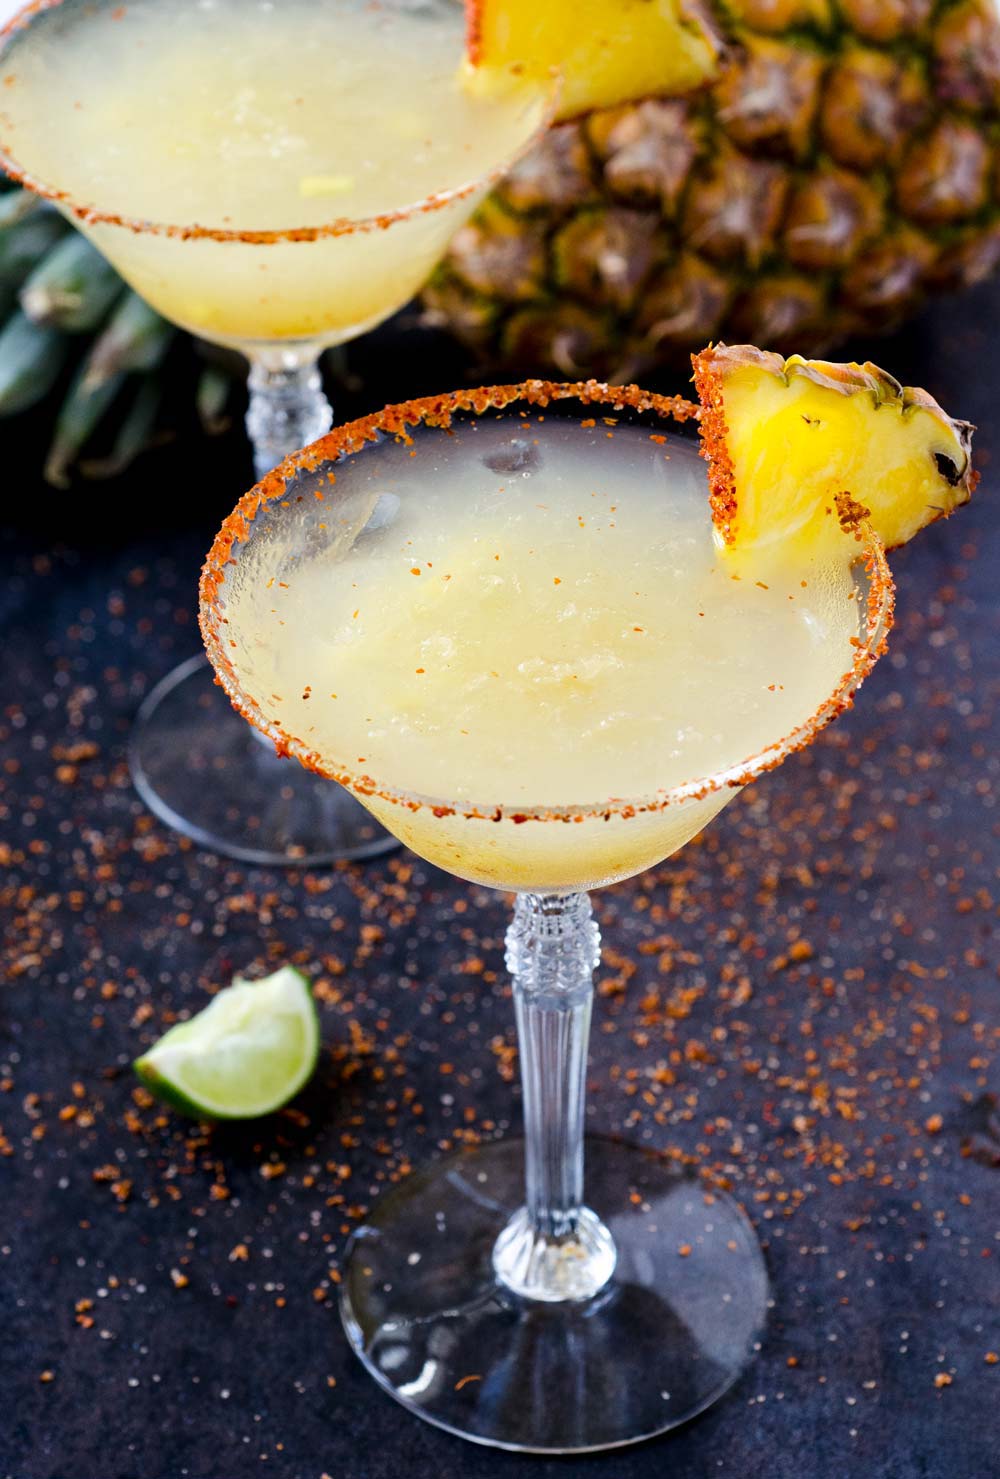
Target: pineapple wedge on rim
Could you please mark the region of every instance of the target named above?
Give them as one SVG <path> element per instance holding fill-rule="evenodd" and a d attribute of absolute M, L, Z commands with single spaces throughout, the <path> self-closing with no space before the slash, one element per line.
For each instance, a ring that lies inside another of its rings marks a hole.
<path fill-rule="evenodd" d="M 505 85 L 512 74 L 519 81 L 545 81 L 555 74 L 561 79 L 556 121 L 650 96 L 688 92 L 714 75 L 722 45 L 692 0 L 465 0 L 467 33 L 464 76 L 467 87 L 486 90 Z"/>
<path fill-rule="evenodd" d="M 908 541 L 922 528 L 968 501 L 979 478 L 971 463 L 972 425 L 952 419 L 926 391 L 903 387 L 878 366 L 810 361 L 796 355 L 788 358 L 747 345 L 719 344 L 693 356 L 694 376 L 701 405 L 702 449 L 707 460 L 713 521 L 723 544 L 734 550 L 748 550 L 791 539 L 813 542 L 831 531 L 867 520 L 888 550 Z"/>

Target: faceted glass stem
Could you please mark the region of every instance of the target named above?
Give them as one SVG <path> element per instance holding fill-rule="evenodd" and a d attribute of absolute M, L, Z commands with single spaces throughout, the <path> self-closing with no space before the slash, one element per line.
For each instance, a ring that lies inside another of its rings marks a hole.
<path fill-rule="evenodd" d="M 583 1202 L 583 1137 L 587 1049 L 593 994 L 593 974 L 600 957 L 599 933 L 587 894 L 517 896 L 514 918 L 506 937 L 506 960 L 513 977 L 523 1091 L 526 1170 L 525 1205 L 513 1216 L 495 1244 L 493 1258 L 496 1275 L 512 1291 L 526 1298 L 551 1302 L 588 1299 L 608 1283 L 617 1259 L 610 1231 Z"/>
<path fill-rule="evenodd" d="M 317 353 L 310 350 L 305 356 L 287 350 L 276 359 L 252 359 L 248 382 L 250 398 L 246 419 L 246 429 L 253 446 L 255 474 L 258 480 L 262 479 L 288 454 L 316 440 L 331 428 L 333 417 L 332 409 L 323 391 Z"/>

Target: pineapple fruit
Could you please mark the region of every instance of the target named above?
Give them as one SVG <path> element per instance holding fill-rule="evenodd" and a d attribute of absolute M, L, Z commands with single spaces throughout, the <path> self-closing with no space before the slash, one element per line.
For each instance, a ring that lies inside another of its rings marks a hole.
<path fill-rule="evenodd" d="M 534 27 L 533 68 L 565 64 L 561 111 L 568 116 L 509 176 L 459 235 L 425 294 L 426 311 L 490 361 L 526 369 L 626 379 L 686 354 L 720 331 L 777 347 L 817 351 L 850 334 L 895 326 L 931 292 L 981 280 L 1000 260 L 1000 0 L 571 0 L 470 0 L 470 71 L 492 52 L 515 61 L 525 27 Z M 175 331 L 138 303 L 57 213 L 0 176 L 0 418 L 26 411 L 62 382 L 68 384 L 46 466 L 51 481 L 63 486 L 75 468 L 93 477 L 119 470 L 158 434 L 160 369 Z M 196 401 L 205 430 L 223 429 L 232 385 L 224 364 L 210 363 L 197 380 Z M 615 100 L 646 89 L 667 95 L 619 105 Z"/>
<path fill-rule="evenodd" d="M 926 391 L 905 388 L 877 366 L 809 361 L 797 355 L 787 359 L 751 346 L 716 345 L 694 356 L 695 381 L 701 403 L 702 450 L 708 461 L 713 521 L 725 546 L 742 551 L 792 539 L 812 541 L 866 520 L 889 549 L 908 541 L 922 528 L 968 501 L 978 478 L 971 465 L 972 425 L 951 419 Z"/>
<path fill-rule="evenodd" d="M 699 88 L 602 110 L 559 126 L 519 164 L 460 234 L 424 296 L 431 315 L 492 361 L 571 376 L 586 372 L 627 379 L 664 360 L 678 359 L 722 330 L 752 342 L 817 350 L 853 333 L 892 327 L 933 291 L 978 281 L 1000 259 L 1000 22 L 996 0 L 701 0 L 676 17 L 677 40 L 690 48 L 692 27 L 702 26 L 708 65 Z M 523 0 L 481 0 L 488 16 L 491 3 L 517 20 Z M 573 37 L 578 4 L 566 0 L 563 33 Z M 553 0 L 538 0 L 534 8 L 553 14 Z"/>

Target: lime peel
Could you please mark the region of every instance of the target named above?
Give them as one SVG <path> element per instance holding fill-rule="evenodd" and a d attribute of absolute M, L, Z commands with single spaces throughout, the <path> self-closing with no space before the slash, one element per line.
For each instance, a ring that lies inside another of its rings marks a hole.
<path fill-rule="evenodd" d="M 247 1119 L 270 1113 L 287 1103 L 307 1081 L 316 1066 L 320 1039 L 318 1018 L 308 979 L 301 972 L 287 966 L 256 982 L 237 978 L 194 1017 L 173 1027 L 145 1054 L 133 1062 L 135 1072 L 149 1090 L 182 1113 L 201 1119 Z"/>

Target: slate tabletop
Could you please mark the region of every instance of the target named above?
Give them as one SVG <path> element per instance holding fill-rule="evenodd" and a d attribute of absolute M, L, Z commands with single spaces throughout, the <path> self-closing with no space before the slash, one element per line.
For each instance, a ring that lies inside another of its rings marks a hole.
<path fill-rule="evenodd" d="M 596 1479 L 800 1479 L 985 1479 L 1000 1470 L 1000 1021 L 999 480 L 1000 283 L 936 305 L 894 338 L 853 346 L 977 424 L 982 483 L 972 505 L 894 556 L 900 602 L 891 648 L 850 712 L 809 749 L 741 795 L 695 844 L 640 878 L 596 896 L 605 945 L 589 1071 L 589 1125 L 686 1157 L 731 1186 L 758 1226 L 773 1283 L 773 1309 L 757 1360 L 725 1400 L 675 1435 L 601 1458 L 524 1458 L 466 1444 L 418 1421 L 379 1392 L 346 1347 L 335 1308 L 345 1238 L 384 1186 L 445 1149 L 519 1126 L 512 1007 L 500 957 L 509 901 L 456 881 L 403 851 L 374 862 L 313 871 L 251 869 L 198 850 L 150 817 L 131 788 L 123 751 L 141 697 L 198 643 L 194 617 L 196 573 L 215 528 L 251 479 L 241 429 L 208 443 L 178 414 L 179 436 L 114 482 L 46 491 L 38 473 L 52 409 L 4 429 L 0 693 L 0 1474 L 6 1479 L 550 1479 L 571 1474 Z M 316 1078 L 286 1112 L 247 1126 L 199 1127 L 151 1104 L 128 1068 L 135 1054 L 237 972 L 261 973 L 289 960 L 315 979 L 325 1044 Z M 452 349 L 405 318 L 349 350 L 349 383 L 335 386 L 340 417 L 463 381 L 469 371 Z"/>

